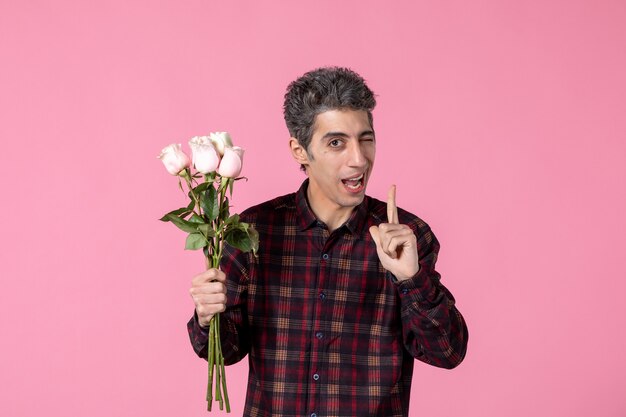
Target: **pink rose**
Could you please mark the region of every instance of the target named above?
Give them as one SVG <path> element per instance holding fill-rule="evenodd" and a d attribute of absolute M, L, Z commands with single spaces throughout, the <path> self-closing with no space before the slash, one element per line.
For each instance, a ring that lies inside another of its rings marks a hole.
<path fill-rule="evenodd" d="M 193 163 L 197 171 L 207 174 L 216 170 L 220 161 L 220 157 L 210 138 L 206 136 L 197 137 L 192 138 L 189 144 L 192 150 Z"/>
<path fill-rule="evenodd" d="M 219 175 L 225 177 L 236 178 L 240 173 L 242 169 L 243 159 L 244 150 L 242 148 L 235 146 L 231 147 L 226 147 L 224 155 L 219 166 L 218 171 Z"/>
<path fill-rule="evenodd" d="M 233 146 L 232 140 L 228 132 L 213 132 L 208 135 L 213 145 L 216 149 L 221 158 L 224 154 L 226 148 Z"/>
<path fill-rule="evenodd" d="M 157 158 L 161 159 L 167 170 L 170 174 L 174 175 L 178 175 L 184 170 L 190 166 L 191 162 L 188 156 L 183 152 L 181 148 L 181 144 L 171 144 L 163 149 L 160 154 Z"/>

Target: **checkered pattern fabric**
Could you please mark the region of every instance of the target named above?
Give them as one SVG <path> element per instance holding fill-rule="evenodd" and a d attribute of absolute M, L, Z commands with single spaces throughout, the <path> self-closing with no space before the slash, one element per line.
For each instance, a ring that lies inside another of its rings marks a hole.
<path fill-rule="evenodd" d="M 435 268 L 439 244 L 428 225 L 415 216 L 399 208 L 399 222 L 410 226 L 417 236 L 421 270 L 413 278 L 399 282 L 381 266 L 368 228 L 386 221 L 386 204 L 367 196 L 343 226 L 332 232 L 316 219 L 306 200 L 306 180 L 299 191 L 253 207 L 242 213 L 242 219 L 254 225 L 260 236 L 258 258 L 227 247 L 221 267 L 227 277 L 227 310 L 221 316 L 222 346 L 226 362 L 231 365 L 249 355 L 249 377 L 244 415 L 252 417 L 323 416 L 407 416 L 414 358 L 438 367 L 451 368 L 459 364 L 465 355 L 468 335 L 464 319 L 456 308 L 453 296 L 441 283 Z M 207 358 L 207 332 L 199 326 L 195 316 L 187 323 L 191 341 L 197 355 Z"/>

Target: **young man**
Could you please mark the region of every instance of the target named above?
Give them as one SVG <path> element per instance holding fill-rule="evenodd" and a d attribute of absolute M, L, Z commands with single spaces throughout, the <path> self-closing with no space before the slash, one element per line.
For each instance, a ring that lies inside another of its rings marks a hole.
<path fill-rule="evenodd" d="M 196 310 L 188 325 L 191 342 L 198 356 L 207 357 L 207 326 L 214 313 L 221 312 L 222 347 L 227 365 L 248 357 L 250 371 L 244 416 L 407 416 L 414 358 L 438 367 L 453 368 L 463 360 L 467 344 L 467 328 L 450 292 L 441 283 L 435 268 L 439 244 L 426 222 L 395 206 L 395 187 L 391 188 L 386 204 L 364 194 L 375 160 L 376 140 L 371 113 L 376 105 L 374 95 L 359 75 L 345 68 L 322 68 L 309 72 L 289 85 L 285 98 L 284 115 L 290 134 L 291 153 L 308 177 L 296 193 L 282 196 L 244 211 L 242 219 L 254 225 L 260 236 L 258 257 L 227 247 L 221 269 L 203 272 L 193 279 L 191 291 Z"/>

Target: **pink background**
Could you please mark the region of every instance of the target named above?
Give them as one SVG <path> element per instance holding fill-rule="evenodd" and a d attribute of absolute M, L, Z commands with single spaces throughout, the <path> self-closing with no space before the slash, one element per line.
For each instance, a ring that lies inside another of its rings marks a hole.
<path fill-rule="evenodd" d="M 244 172 L 250 179 L 236 188 L 236 210 L 296 189 L 304 178 L 289 155 L 281 107 L 286 84 L 307 70 L 329 64 L 350 66 L 362 74 L 379 97 L 375 114 L 379 156 L 369 194 L 383 199 L 390 183 L 398 183 L 398 204 L 427 220 L 443 244 L 438 266 L 469 324 L 470 342 L 466 361 L 453 372 L 415 364 L 411 416 L 626 416 L 625 242 L 626 238 L 626 7 L 624 1 L 314 1 L 104 1 L 1 1 L 0 6 L 0 171 L 2 181 L 0 327 L 0 416 L 204 416 L 205 363 L 193 355 L 184 326 L 193 308 L 188 292 L 191 277 L 204 266 L 199 252 L 183 252 L 184 234 L 156 219 L 185 202 L 175 183 L 155 157 L 163 146 L 211 131 L 228 130 L 247 151 Z M 244 362 L 227 369 L 234 415 L 242 414 L 247 366 Z"/>

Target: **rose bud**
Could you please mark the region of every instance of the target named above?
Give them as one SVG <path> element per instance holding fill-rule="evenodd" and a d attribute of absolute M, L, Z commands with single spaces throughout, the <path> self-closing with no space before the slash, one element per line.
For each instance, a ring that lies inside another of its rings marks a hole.
<path fill-rule="evenodd" d="M 207 174 L 216 170 L 220 161 L 220 157 L 211 140 L 205 136 L 200 137 L 196 136 L 190 140 L 189 144 L 192 150 L 193 163 L 197 171 Z"/>
<path fill-rule="evenodd" d="M 191 163 L 189 157 L 183 152 L 181 148 L 181 144 L 171 144 L 163 149 L 160 154 L 157 158 L 161 159 L 167 170 L 170 174 L 175 175 L 179 175 L 183 171 L 190 166 Z"/>
<path fill-rule="evenodd" d="M 224 156 L 225 149 L 233 146 L 231 138 L 228 132 L 214 132 L 209 134 L 210 139 L 216 149 L 221 157 Z"/>
<path fill-rule="evenodd" d="M 236 147 L 229 147 L 225 148 L 225 153 L 220 163 L 218 170 L 219 175 L 226 177 L 234 178 L 238 176 L 242 170 L 243 158 L 244 151 L 242 148 L 234 146 Z"/>

